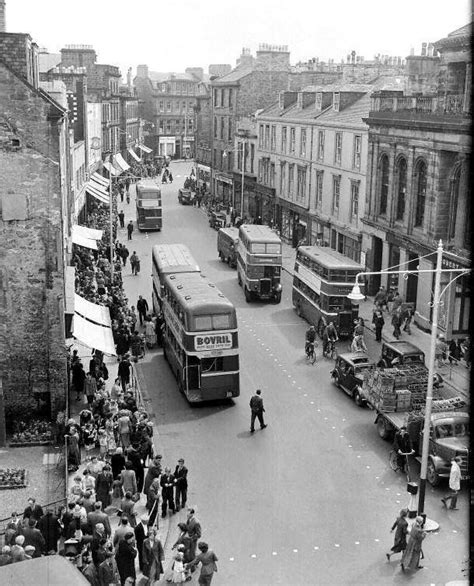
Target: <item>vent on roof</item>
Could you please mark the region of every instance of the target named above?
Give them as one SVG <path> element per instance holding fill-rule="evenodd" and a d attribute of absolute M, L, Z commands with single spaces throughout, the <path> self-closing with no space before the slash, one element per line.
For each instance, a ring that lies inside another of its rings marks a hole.
<path fill-rule="evenodd" d="M 340 106 L 340 93 L 338 92 L 334 92 L 333 95 L 333 110 L 337 112 L 339 112 Z"/>
<path fill-rule="evenodd" d="M 182 289 L 183 287 L 182 283 L 181 285 L 180 283 L 177 287 L 178 290 Z"/>
<path fill-rule="evenodd" d="M 316 95 L 315 105 L 316 111 L 321 111 L 322 109 L 322 92 L 317 92 Z"/>
<path fill-rule="evenodd" d="M 191 298 L 191 296 L 190 295 L 186 295 L 185 298 L 185 300 L 190 300 Z"/>

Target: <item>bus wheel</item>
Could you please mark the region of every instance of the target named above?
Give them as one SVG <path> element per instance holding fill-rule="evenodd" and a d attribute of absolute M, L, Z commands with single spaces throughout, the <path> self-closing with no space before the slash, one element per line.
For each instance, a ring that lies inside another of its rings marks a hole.
<path fill-rule="evenodd" d="M 278 292 L 274 297 L 274 302 L 275 304 L 279 304 L 281 301 L 281 292 Z"/>
<path fill-rule="evenodd" d="M 251 301 L 251 292 L 245 286 L 244 291 L 245 295 L 245 299 L 247 303 Z"/>

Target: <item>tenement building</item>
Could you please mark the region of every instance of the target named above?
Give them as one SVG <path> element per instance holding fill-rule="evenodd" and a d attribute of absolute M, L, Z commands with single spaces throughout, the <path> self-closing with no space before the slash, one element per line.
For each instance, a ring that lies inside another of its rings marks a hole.
<path fill-rule="evenodd" d="M 404 269 L 435 269 L 435 250 L 441 238 L 446 251 L 443 258 L 443 269 L 469 267 L 471 242 L 470 226 L 472 209 L 470 200 L 469 171 L 471 152 L 471 55 L 470 51 L 471 25 L 467 25 L 433 44 L 432 48 L 423 47 L 422 55 L 407 57 L 407 91 L 381 91 L 372 95 L 371 111 L 364 121 L 369 125 L 367 195 L 363 224 L 368 270 L 377 271 L 391 267 L 400 268 L 400 274 L 369 279 L 369 293 L 374 293 L 381 283 L 399 291 L 405 299 L 415 305 L 415 320 L 421 327 L 430 328 L 434 275 L 404 275 Z M 441 275 L 443 296 L 440 308 L 440 326 L 446 333 L 447 340 L 469 335 L 470 277 L 446 272 Z"/>
<path fill-rule="evenodd" d="M 155 154 L 165 155 L 177 158 L 186 158 L 194 156 L 194 128 L 196 97 L 199 91 L 199 84 L 206 79 L 202 68 L 186 68 L 185 73 L 165 73 L 149 71 L 147 65 L 139 65 L 134 82 L 141 107 L 140 114 L 149 124 L 152 131 L 149 137 Z"/>
<path fill-rule="evenodd" d="M 29 412 L 41 413 L 54 419 L 57 411 L 65 408 L 67 377 L 64 312 L 65 296 L 64 271 L 70 215 L 69 135 L 67 109 L 40 88 L 37 47 L 29 35 L 0 32 L 0 102 L 2 106 L 0 125 L 0 373 L 5 405 L 6 418 L 9 423 Z"/>

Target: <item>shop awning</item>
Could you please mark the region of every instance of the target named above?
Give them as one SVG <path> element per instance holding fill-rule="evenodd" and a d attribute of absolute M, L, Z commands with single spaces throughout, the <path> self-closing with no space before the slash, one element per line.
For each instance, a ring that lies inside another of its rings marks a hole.
<path fill-rule="evenodd" d="M 103 164 L 103 165 L 112 176 L 116 176 L 121 174 L 121 171 L 117 170 L 109 161 L 105 161 Z"/>
<path fill-rule="evenodd" d="M 89 302 L 81 296 L 74 294 L 74 310 L 76 314 L 93 322 L 97 325 L 111 326 L 110 312 L 108 307 Z"/>
<path fill-rule="evenodd" d="M 132 149 L 134 148 L 129 148 L 128 151 L 131 156 L 138 162 L 141 162 L 141 160 L 134 150 Z"/>
<path fill-rule="evenodd" d="M 196 164 L 196 168 L 205 172 L 209 173 L 211 172 L 211 168 L 208 166 L 201 164 Z"/>
<path fill-rule="evenodd" d="M 72 333 L 75 338 L 92 349 L 97 349 L 109 355 L 115 356 L 116 354 L 115 346 L 111 327 L 99 325 L 85 319 L 76 313 L 75 314 L 73 320 L 73 329 Z"/>
<path fill-rule="evenodd" d="M 70 314 L 74 313 L 74 307 L 75 285 L 75 266 L 66 266 L 65 275 L 65 312 Z"/>
<path fill-rule="evenodd" d="M 144 145 L 140 144 L 137 145 L 139 149 L 146 153 L 151 153 L 152 151 L 153 150 Z"/>
<path fill-rule="evenodd" d="M 109 180 L 98 173 L 94 172 L 91 177 L 91 179 L 102 185 L 102 187 L 107 189 L 109 186 Z"/>
<path fill-rule="evenodd" d="M 4 566 L 0 567 L 0 583 L 18 586 L 29 586 L 34 583 L 37 586 L 64 586 L 65 583 L 69 586 L 88 586 L 90 583 L 74 564 L 70 562 L 66 556 L 56 555 L 50 555 L 26 560 L 21 563 L 8 564 Z"/>
<path fill-rule="evenodd" d="M 103 231 L 101 230 L 94 229 L 79 225 L 73 225 L 72 230 L 73 234 L 75 233 L 79 234 L 84 237 L 94 240 L 98 240 L 102 239 Z"/>
<path fill-rule="evenodd" d="M 122 170 L 123 171 L 127 171 L 130 167 L 126 161 L 125 161 L 120 153 L 117 153 L 114 157 L 114 164 L 119 166 Z"/>
<path fill-rule="evenodd" d="M 72 242 L 77 245 L 85 247 L 93 250 L 97 250 L 97 244 L 95 240 L 88 238 L 85 237 L 73 231 L 72 236 Z"/>
<path fill-rule="evenodd" d="M 109 194 L 105 191 L 103 186 L 99 183 L 91 179 L 85 186 L 87 192 L 94 197 L 103 203 L 109 204 Z"/>

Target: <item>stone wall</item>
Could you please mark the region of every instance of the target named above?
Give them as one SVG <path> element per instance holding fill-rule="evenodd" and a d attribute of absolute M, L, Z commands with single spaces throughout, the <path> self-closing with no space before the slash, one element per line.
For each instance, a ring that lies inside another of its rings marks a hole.
<path fill-rule="evenodd" d="M 37 92 L 24 84 L 17 76 L 0 64 L 0 101 L 2 108 L 0 119 L 0 365 L 7 410 L 14 402 L 33 407 L 37 402 L 35 398 L 50 399 L 52 415 L 64 405 L 67 380 L 64 338 L 63 309 L 64 285 L 62 207 L 62 182 L 60 176 L 60 161 L 65 159 L 60 150 L 60 136 L 66 132 L 62 125 L 61 110 Z"/>

